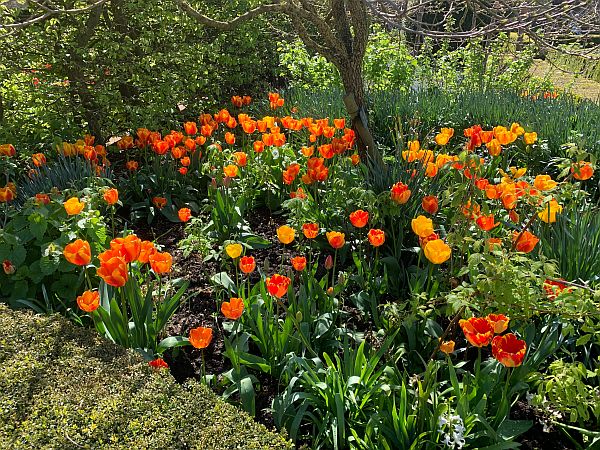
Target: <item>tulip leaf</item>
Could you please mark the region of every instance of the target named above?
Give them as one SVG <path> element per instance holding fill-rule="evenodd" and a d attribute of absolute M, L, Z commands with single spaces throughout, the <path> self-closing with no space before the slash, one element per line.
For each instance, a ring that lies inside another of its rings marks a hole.
<path fill-rule="evenodd" d="M 157 354 L 163 354 L 167 349 L 189 345 L 190 343 L 189 339 L 181 336 L 171 336 L 162 340 L 158 345 L 156 351 Z"/>

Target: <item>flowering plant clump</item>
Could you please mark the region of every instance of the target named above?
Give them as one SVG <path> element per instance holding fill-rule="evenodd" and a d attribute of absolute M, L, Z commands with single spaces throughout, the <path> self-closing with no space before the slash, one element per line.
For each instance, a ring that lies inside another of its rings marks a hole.
<path fill-rule="evenodd" d="M 0 234 L 0 289 L 17 306 L 43 307 L 26 298 L 56 293 L 65 312 L 94 327 L 106 338 L 144 354 L 151 368 L 177 370 L 181 360 L 190 361 L 199 378 L 255 416 L 267 383 L 277 387 L 268 404 L 276 427 L 286 428 L 292 440 L 317 448 L 511 448 L 530 423 L 515 420 L 511 410 L 528 390 L 539 390 L 548 366 L 565 354 L 594 374 L 599 301 L 595 243 L 600 243 L 600 226 L 591 201 L 597 160 L 571 143 L 539 174 L 527 162 L 548 149 L 543 131 L 515 122 L 430 129 L 424 135 L 416 119 L 398 129 L 396 153 L 386 154 L 378 168 L 360 144 L 356 120 L 345 117 L 313 117 L 275 91 L 262 101 L 234 95 L 229 106 L 186 119 L 174 130 L 134 129 L 100 147 L 90 135 L 74 143 L 62 143 L 57 150 L 68 158 L 82 158 L 100 179 L 108 173 L 112 153 L 119 181 L 96 189 L 39 192 L 19 205 L 20 186 L 7 179 L 0 193 L 6 225 Z M 52 152 L 29 154 L 26 165 L 35 179 L 53 162 Z M 0 156 L 13 162 L 17 149 L 3 144 Z M 184 312 L 178 311 L 189 283 L 195 285 Z M 147 230 L 157 216 L 164 219 Z"/>

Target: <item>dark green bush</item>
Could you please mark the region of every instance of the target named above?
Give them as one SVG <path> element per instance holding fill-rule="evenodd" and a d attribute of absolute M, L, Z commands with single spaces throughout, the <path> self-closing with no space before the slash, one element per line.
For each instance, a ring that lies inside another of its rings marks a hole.
<path fill-rule="evenodd" d="M 11 310 L 0 304 L 0 448 L 15 449 L 77 449 L 81 448 L 142 449 L 278 449 L 292 448 L 284 438 L 268 431 L 245 414 L 219 399 L 203 385 L 192 381 L 182 386 L 177 384 L 167 371 L 155 372 L 136 354 L 99 338 L 94 332 L 76 327 L 60 316 L 42 316 Z"/>
<path fill-rule="evenodd" d="M 5 39 L 0 47 L 0 143 L 11 142 L 20 149 L 42 148 L 56 139 L 71 141 L 81 137 L 84 130 L 97 136 L 97 143 L 135 128 L 169 129 L 186 120 L 193 119 L 204 109 L 227 103 L 232 94 L 262 95 L 276 73 L 277 54 L 265 19 L 258 19 L 230 32 L 222 33 L 200 25 L 177 8 L 175 2 L 164 0 L 115 0 L 90 13 L 64 16 L 39 23 Z M 223 19 L 229 14 L 239 14 L 253 5 L 253 0 L 233 0 L 229 2 L 208 0 L 203 2 L 214 16 Z"/>

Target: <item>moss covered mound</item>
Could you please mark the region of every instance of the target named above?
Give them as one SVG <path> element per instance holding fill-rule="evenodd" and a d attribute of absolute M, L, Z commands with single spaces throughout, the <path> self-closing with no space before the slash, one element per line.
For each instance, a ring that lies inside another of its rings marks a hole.
<path fill-rule="evenodd" d="M 60 316 L 47 317 L 11 310 L 0 304 L 0 448 L 19 449 L 221 449 L 284 449 L 292 447 L 285 439 L 253 421 L 249 416 L 216 397 L 209 389 L 195 382 L 180 386 L 165 369 L 156 373 L 137 355 L 100 338 L 92 331 L 76 327 Z"/>

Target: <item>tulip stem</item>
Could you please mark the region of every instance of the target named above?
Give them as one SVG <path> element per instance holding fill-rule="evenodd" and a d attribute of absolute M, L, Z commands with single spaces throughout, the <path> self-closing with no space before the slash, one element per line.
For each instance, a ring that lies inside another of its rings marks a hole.
<path fill-rule="evenodd" d="M 334 287 L 335 285 L 335 275 L 337 260 L 338 249 L 335 249 L 334 258 L 334 262 L 333 266 L 332 275 L 331 286 Z"/>
<path fill-rule="evenodd" d="M 205 360 L 204 349 L 201 349 L 202 370 L 202 380 L 205 385 L 206 385 L 206 373 Z"/>

